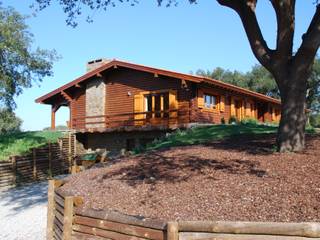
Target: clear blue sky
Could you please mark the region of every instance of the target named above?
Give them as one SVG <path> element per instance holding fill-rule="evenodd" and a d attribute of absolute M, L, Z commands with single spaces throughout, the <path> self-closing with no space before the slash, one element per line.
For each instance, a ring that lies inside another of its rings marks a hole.
<path fill-rule="evenodd" d="M 36 98 L 70 81 L 81 75 L 85 72 L 85 63 L 89 60 L 103 57 L 120 59 L 146 65 L 168 69 L 186 73 L 200 69 L 212 69 L 218 66 L 232 70 L 248 71 L 252 65 L 257 63 L 251 51 L 239 18 L 232 10 L 218 5 L 215 0 L 198 0 L 198 4 L 190 5 L 187 0 L 180 0 L 179 7 L 157 7 L 156 0 L 140 0 L 140 5 L 133 7 L 124 4 L 114 8 L 110 7 L 107 12 L 97 12 L 94 16 L 94 23 L 85 23 L 85 16 L 79 20 L 79 26 L 75 29 L 65 25 L 65 16 L 60 7 L 56 4 L 27 20 L 28 25 L 35 38 L 34 46 L 49 49 L 55 49 L 63 58 L 54 64 L 54 76 L 46 79 L 38 86 L 27 89 L 17 99 L 17 115 L 23 119 L 23 130 L 38 130 L 50 125 L 50 106 L 38 104 L 34 102 Z M 258 2 L 258 16 L 265 37 L 270 47 L 274 47 L 276 31 L 275 15 L 268 0 Z M 301 36 L 306 30 L 315 11 L 313 0 L 297 0 L 297 7 L 295 49 L 301 42 Z M 30 15 L 32 11 L 29 7 L 31 0 L 7 0 L 3 6 L 12 6 L 21 13 Z M 67 110 L 60 109 L 57 114 L 57 124 L 65 124 L 69 114 Z"/>

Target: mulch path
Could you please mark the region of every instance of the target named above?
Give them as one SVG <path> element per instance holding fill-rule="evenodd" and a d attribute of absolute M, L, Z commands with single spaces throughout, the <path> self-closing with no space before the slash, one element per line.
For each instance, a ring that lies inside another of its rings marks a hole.
<path fill-rule="evenodd" d="M 274 152 L 274 136 L 268 135 L 260 137 L 252 138 L 239 137 L 228 140 L 201 145 L 178 147 L 137 156 L 118 159 L 108 166 L 88 170 L 70 177 L 70 181 L 62 187 L 63 191 L 84 197 L 84 208 L 109 209 L 132 215 L 136 215 L 167 220 L 215 220 L 246 221 L 279 221 L 283 222 L 320 221 L 320 136 L 308 136 L 307 141 L 307 149 L 301 153 L 292 153 L 282 154 Z"/>

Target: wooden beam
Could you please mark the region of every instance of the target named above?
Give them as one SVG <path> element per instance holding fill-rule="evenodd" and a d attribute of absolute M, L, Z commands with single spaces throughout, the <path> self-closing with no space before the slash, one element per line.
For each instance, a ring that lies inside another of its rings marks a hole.
<path fill-rule="evenodd" d="M 115 68 L 115 69 L 119 67 L 116 65 L 114 65 L 113 68 Z"/>
<path fill-rule="evenodd" d="M 74 87 L 78 88 L 82 88 L 82 86 L 78 83 L 74 85 L 76 86 Z"/>
<path fill-rule="evenodd" d="M 154 77 L 157 78 L 160 76 L 156 73 L 154 73 Z"/>
<path fill-rule="evenodd" d="M 71 102 L 73 100 L 71 96 L 66 93 L 65 91 L 61 91 L 61 95 L 69 102 Z"/>
<path fill-rule="evenodd" d="M 181 79 L 181 88 L 187 88 L 188 87 L 187 83 L 185 79 Z"/>
<path fill-rule="evenodd" d="M 97 77 L 102 78 L 103 76 L 100 72 L 96 74 Z"/>

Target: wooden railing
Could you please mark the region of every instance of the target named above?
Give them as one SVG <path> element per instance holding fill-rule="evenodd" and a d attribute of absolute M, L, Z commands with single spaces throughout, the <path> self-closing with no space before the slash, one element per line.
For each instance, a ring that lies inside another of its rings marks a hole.
<path fill-rule="evenodd" d="M 103 115 L 91 116 L 80 117 L 73 119 L 72 124 L 72 128 L 80 130 L 83 129 L 106 128 L 132 127 L 150 126 L 151 127 L 170 127 L 170 126 L 182 123 L 188 123 L 189 111 L 173 110 L 166 110 L 164 111 L 156 111 L 128 113 L 114 114 Z"/>

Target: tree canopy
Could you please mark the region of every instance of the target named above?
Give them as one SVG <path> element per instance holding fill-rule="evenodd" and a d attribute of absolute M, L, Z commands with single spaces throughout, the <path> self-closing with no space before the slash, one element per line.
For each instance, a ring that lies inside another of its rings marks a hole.
<path fill-rule="evenodd" d="M 257 92 L 276 98 L 280 98 L 279 90 L 277 85 L 272 75 L 263 66 L 256 64 L 258 65 L 253 66 L 251 70 L 245 73 L 238 71 L 234 71 L 226 70 L 220 67 L 215 68 L 212 71 L 208 70 L 204 70 L 200 69 L 196 71 L 196 75 L 204 76 L 215 79 L 241 87 Z M 311 110 L 314 113 L 320 113 L 320 58 L 316 58 L 313 65 L 311 74 L 308 80 L 308 84 L 307 85 L 308 89 L 307 98 L 307 108 Z"/>
<path fill-rule="evenodd" d="M 30 32 L 28 27 L 25 21 L 27 16 L 23 16 L 12 8 L 5 8 L 0 5 L 0 86 L 0 107 L 7 109 L 5 111 L 12 110 L 16 107 L 14 97 L 22 93 L 24 88 L 30 88 L 35 82 L 41 82 L 44 77 L 52 75 L 52 65 L 57 56 L 55 51 L 50 51 L 37 48 L 33 51 L 33 36 Z"/>

